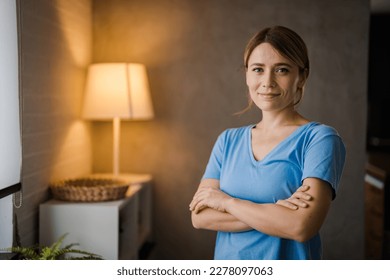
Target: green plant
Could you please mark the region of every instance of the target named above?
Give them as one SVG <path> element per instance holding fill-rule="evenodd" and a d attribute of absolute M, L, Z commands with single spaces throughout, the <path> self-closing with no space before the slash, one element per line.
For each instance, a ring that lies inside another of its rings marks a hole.
<path fill-rule="evenodd" d="M 103 258 L 99 255 L 85 251 L 72 248 L 79 244 L 73 243 L 61 248 L 63 241 L 67 234 L 64 234 L 54 243 L 50 246 L 45 246 L 37 245 L 30 247 L 25 247 L 19 246 L 3 249 L 5 251 L 11 252 L 19 254 L 21 259 L 30 260 L 85 260 L 98 260 Z M 74 256 L 73 254 L 78 254 L 81 256 Z M 67 254 L 72 254 L 72 256 L 67 256 Z"/>

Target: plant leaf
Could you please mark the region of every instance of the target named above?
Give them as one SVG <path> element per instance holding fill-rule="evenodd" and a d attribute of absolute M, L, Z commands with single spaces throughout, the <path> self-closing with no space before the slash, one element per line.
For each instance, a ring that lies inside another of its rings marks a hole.
<path fill-rule="evenodd" d="M 8 248 L 4 249 L 4 251 L 8 251 L 10 252 L 19 254 L 26 259 L 36 260 L 40 259 L 40 257 L 38 253 L 36 251 L 36 247 L 21 247 L 17 246 L 17 247 Z"/>
<path fill-rule="evenodd" d="M 63 241 L 67 235 L 67 234 L 62 235 L 58 240 L 49 247 L 47 246 L 40 246 L 36 245 L 31 247 L 24 247 L 20 246 L 3 249 L 1 250 L 20 254 L 24 259 L 37 260 L 54 260 L 58 259 L 81 260 L 101 260 L 102 258 L 101 256 L 96 254 L 85 251 L 72 248 L 74 246 L 78 245 L 78 243 L 72 243 L 61 248 Z M 75 256 L 66 257 L 67 253 L 72 254 L 79 254 L 84 256 L 75 257 Z"/>

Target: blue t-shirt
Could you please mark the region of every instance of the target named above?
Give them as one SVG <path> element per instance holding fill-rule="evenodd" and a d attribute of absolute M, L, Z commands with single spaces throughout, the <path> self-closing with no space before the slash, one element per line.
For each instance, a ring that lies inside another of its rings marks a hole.
<path fill-rule="evenodd" d="M 268 153 L 262 160 L 258 161 L 254 158 L 251 143 L 251 131 L 254 125 L 225 130 L 218 138 L 213 149 L 203 177 L 206 178 L 219 179 L 221 190 L 234 197 L 259 203 L 275 203 L 280 199 L 285 199 L 291 196 L 301 185 L 304 179 L 310 177 L 318 178 L 328 182 L 331 186 L 335 198 L 345 161 L 345 147 L 338 133 L 331 127 L 314 122 L 310 122 L 298 128 Z M 322 253 L 321 240 L 318 234 L 308 241 L 303 243 L 292 240 L 271 236 L 255 230 L 251 230 L 243 232 L 218 232 L 217 236 L 214 259 L 321 259 Z"/>

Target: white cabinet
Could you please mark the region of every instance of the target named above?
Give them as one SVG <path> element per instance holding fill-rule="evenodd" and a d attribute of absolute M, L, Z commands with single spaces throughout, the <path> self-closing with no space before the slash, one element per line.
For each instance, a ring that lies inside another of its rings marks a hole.
<path fill-rule="evenodd" d="M 105 202 L 69 202 L 57 200 L 50 200 L 40 205 L 40 215 L 39 236 L 40 244 L 45 245 L 50 245 L 59 239 L 59 237 L 68 232 L 63 244 L 78 243 L 77 249 L 88 251 L 100 255 L 105 259 L 111 260 L 122 259 L 138 259 L 138 251 L 145 242 L 150 241 L 151 235 L 151 177 L 148 175 L 135 175 L 127 174 L 122 176 L 129 181 L 130 186 L 125 199 Z"/>

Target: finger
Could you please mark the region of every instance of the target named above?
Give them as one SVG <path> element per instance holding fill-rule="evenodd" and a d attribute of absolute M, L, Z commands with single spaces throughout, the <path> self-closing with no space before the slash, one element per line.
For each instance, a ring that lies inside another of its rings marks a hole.
<path fill-rule="evenodd" d="M 300 199 L 294 198 L 292 197 L 286 200 L 287 201 L 290 203 L 300 207 L 306 208 L 308 206 L 306 202 Z"/>
<path fill-rule="evenodd" d="M 308 201 L 310 201 L 312 198 L 312 196 L 306 193 L 300 192 L 296 192 L 290 197 L 293 198 L 302 199 Z"/>
<path fill-rule="evenodd" d="M 194 197 L 194 198 L 190 205 L 190 210 L 193 211 L 194 211 L 203 200 L 201 196 L 198 196 Z"/>
<path fill-rule="evenodd" d="M 198 198 L 194 197 L 189 206 L 189 209 L 192 211 L 195 209 L 197 204 L 198 204 L 199 200 Z"/>
<path fill-rule="evenodd" d="M 196 192 L 192 200 L 192 201 L 196 201 L 201 199 L 201 197 L 204 197 L 204 191 L 200 190 L 197 191 L 199 192 Z"/>
<path fill-rule="evenodd" d="M 197 203 L 191 206 L 190 207 L 190 211 L 197 213 L 199 210 L 197 210 L 201 207 L 199 203 Z"/>
<path fill-rule="evenodd" d="M 297 210 L 298 208 L 298 206 L 291 203 L 286 200 L 279 200 L 275 203 L 282 206 L 293 210 Z"/>
<path fill-rule="evenodd" d="M 209 207 L 205 205 L 202 205 L 202 206 L 198 208 L 198 213 L 207 208 Z"/>
<path fill-rule="evenodd" d="M 189 210 L 192 211 L 193 211 L 195 203 L 196 202 L 192 201 L 191 202 L 189 205 Z"/>
<path fill-rule="evenodd" d="M 300 186 L 297 190 L 298 191 L 300 191 L 304 192 L 310 189 L 310 186 L 308 185 L 304 185 Z"/>
<path fill-rule="evenodd" d="M 197 197 L 196 199 L 196 194 L 195 194 L 191 201 L 189 205 L 190 210 L 192 211 L 195 205 L 196 205 Z"/>
<path fill-rule="evenodd" d="M 193 210 L 195 214 L 197 214 L 207 207 L 208 206 L 201 204 L 203 203 L 198 203 L 194 209 L 195 210 Z"/>
<path fill-rule="evenodd" d="M 194 197 L 190 204 L 190 209 L 191 211 L 195 211 L 199 206 L 197 205 L 205 205 L 207 207 L 204 202 L 208 195 L 208 192 L 203 191 L 199 191 Z"/>
<path fill-rule="evenodd" d="M 189 210 L 192 211 L 193 211 L 194 207 L 194 202 L 192 201 L 189 205 Z"/>

